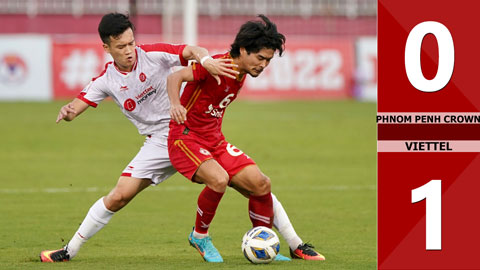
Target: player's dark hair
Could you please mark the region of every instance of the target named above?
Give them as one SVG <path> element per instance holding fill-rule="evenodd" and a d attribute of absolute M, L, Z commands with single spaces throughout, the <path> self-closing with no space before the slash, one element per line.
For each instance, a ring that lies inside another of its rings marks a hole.
<path fill-rule="evenodd" d="M 236 36 L 234 43 L 231 45 L 230 54 L 234 59 L 240 55 L 240 48 L 245 48 L 248 54 L 258 52 L 264 48 L 278 50 L 280 57 L 284 50 L 284 45 L 286 40 L 285 36 L 277 31 L 276 25 L 269 20 L 264 14 L 257 15 L 264 21 L 249 21 L 242 25 Z"/>
<path fill-rule="evenodd" d="M 114 39 L 120 35 L 125 32 L 130 27 L 134 32 L 135 28 L 133 24 L 129 19 L 129 16 L 124 14 L 118 13 L 108 13 L 102 17 L 102 19 L 99 24 L 98 29 L 99 34 L 102 41 L 106 44 L 110 44 L 110 37 L 111 35 Z"/>

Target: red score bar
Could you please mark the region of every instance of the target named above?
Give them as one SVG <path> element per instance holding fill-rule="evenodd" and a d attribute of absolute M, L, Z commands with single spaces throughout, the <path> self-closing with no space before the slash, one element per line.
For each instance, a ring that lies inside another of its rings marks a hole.
<path fill-rule="evenodd" d="M 471 210 L 480 208 L 480 182 L 478 178 L 480 174 L 480 92 L 478 88 L 478 66 L 480 62 L 480 36 L 474 32 L 480 1 L 476 0 L 455 1 L 447 0 L 406 0 L 402 1 L 378 0 L 378 107 L 377 118 L 378 136 L 377 140 L 378 174 L 378 269 L 480 269 L 480 261 L 476 258 L 480 239 L 480 217 Z"/>

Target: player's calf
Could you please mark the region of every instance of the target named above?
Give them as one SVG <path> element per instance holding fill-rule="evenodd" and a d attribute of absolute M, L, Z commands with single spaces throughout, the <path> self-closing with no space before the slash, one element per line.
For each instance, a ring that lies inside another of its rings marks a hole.
<path fill-rule="evenodd" d="M 269 227 L 267 228 L 272 228 L 274 215 L 273 210 L 273 205 L 272 200 L 271 193 L 266 193 L 268 194 L 257 196 L 251 195 L 249 199 L 249 216 L 252 223 L 253 227 L 262 226 Z"/>

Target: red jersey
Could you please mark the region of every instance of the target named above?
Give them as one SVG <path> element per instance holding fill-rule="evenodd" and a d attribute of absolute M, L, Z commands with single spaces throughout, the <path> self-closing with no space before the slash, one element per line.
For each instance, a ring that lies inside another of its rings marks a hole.
<path fill-rule="evenodd" d="M 194 81 L 188 82 L 180 99 L 181 103 L 187 110 L 187 119 L 184 124 L 178 124 L 171 119 L 169 139 L 176 139 L 182 134 L 192 133 L 201 138 L 213 144 L 225 139 L 221 131 L 222 122 L 226 107 L 236 98 L 244 82 L 246 75 L 241 78 L 233 79 L 220 75 L 221 83 L 219 86 L 213 75 L 212 77 L 205 68 L 198 64 L 194 63 L 192 67 L 193 71 Z M 229 53 L 213 56 L 213 58 L 221 58 L 232 59 Z"/>

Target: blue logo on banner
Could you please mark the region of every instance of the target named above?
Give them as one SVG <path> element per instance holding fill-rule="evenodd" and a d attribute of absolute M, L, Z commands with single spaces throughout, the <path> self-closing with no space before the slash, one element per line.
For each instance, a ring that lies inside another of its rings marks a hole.
<path fill-rule="evenodd" d="M 16 54 L 10 53 L 11 54 L 6 54 L 0 57 L 0 83 L 22 83 L 26 78 L 28 70 L 27 66 L 23 60 L 20 56 Z"/>

